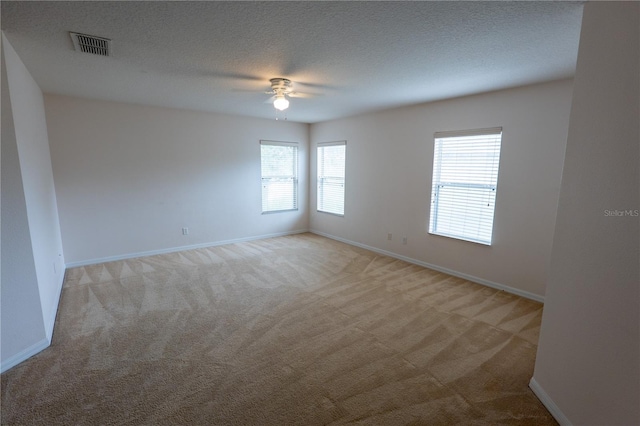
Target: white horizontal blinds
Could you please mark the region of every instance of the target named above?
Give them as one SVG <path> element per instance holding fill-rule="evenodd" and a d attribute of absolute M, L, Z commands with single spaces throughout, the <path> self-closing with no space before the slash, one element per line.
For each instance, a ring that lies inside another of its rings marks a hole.
<path fill-rule="evenodd" d="M 317 210 L 323 212 L 331 213 L 344 216 L 345 179 L 346 140 L 337 142 L 319 143 L 317 147 Z"/>
<path fill-rule="evenodd" d="M 262 194 L 262 213 L 289 210 L 296 210 L 298 207 L 298 178 L 297 174 L 298 166 L 298 147 L 297 143 L 280 142 L 270 141 L 261 141 L 261 172 Z"/>
<path fill-rule="evenodd" d="M 435 234 L 491 245 L 500 153 L 502 128 L 493 128 L 473 131 L 435 133 L 433 176 L 429 232 Z"/>

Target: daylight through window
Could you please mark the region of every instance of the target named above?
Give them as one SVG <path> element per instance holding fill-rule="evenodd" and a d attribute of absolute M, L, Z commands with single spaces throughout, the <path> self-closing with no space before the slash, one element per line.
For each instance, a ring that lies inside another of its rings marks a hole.
<path fill-rule="evenodd" d="M 319 143 L 317 147 L 317 210 L 338 215 L 344 215 L 345 179 L 346 141 L 341 141 L 337 142 Z"/>
<path fill-rule="evenodd" d="M 429 233 L 470 241 L 491 246 L 502 133 L 502 128 L 493 128 L 480 130 L 455 132 L 444 132 L 435 134 L 433 171 Z"/>
<path fill-rule="evenodd" d="M 298 209 L 298 143 L 267 141 L 261 141 L 261 173 L 262 195 L 262 213 L 292 210 Z"/>

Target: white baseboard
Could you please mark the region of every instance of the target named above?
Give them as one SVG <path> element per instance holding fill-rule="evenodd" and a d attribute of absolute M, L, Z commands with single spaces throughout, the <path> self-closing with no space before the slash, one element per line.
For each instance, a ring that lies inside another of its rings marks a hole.
<path fill-rule="evenodd" d="M 534 377 L 530 381 L 529 386 L 530 388 L 542 403 L 561 426 L 572 426 L 572 424 L 569 420 L 551 398 L 537 382 Z"/>
<path fill-rule="evenodd" d="M 210 247 L 236 243 L 263 239 L 290 235 L 308 232 L 310 231 L 307 229 L 302 229 L 277 233 L 253 236 L 234 239 L 197 244 L 185 246 L 174 247 L 163 249 L 140 252 L 108 257 L 92 259 L 74 262 L 70 262 L 66 264 L 66 268 L 70 268 L 90 265 L 102 263 L 122 260 L 155 255 L 164 254 L 194 249 Z"/>
<path fill-rule="evenodd" d="M 31 357 L 36 354 L 47 348 L 50 344 L 50 340 L 46 338 L 41 340 L 10 357 L 1 364 L 0 369 L 0 373 L 4 373 L 6 371 Z"/>
<path fill-rule="evenodd" d="M 381 254 L 431 269 L 464 279 L 493 288 L 517 295 L 525 298 L 544 303 L 544 296 L 539 295 L 505 285 L 446 268 L 435 265 L 385 250 L 363 244 L 314 230 L 310 230 L 309 232 L 332 239 L 372 251 Z"/>

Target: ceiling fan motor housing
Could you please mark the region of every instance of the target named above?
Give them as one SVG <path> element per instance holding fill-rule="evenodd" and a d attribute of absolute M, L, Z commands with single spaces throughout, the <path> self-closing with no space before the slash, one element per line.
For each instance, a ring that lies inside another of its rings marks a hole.
<path fill-rule="evenodd" d="M 292 85 L 291 80 L 283 78 L 272 78 L 271 80 L 270 78 L 271 86 L 272 90 L 276 93 L 286 93 L 292 90 Z"/>

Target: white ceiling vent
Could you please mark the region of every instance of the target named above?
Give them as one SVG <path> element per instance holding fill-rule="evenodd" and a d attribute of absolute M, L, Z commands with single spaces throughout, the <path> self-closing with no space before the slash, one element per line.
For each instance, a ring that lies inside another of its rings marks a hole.
<path fill-rule="evenodd" d="M 76 51 L 104 56 L 111 56 L 111 40 L 105 38 L 89 35 L 71 32 L 70 33 L 71 37 Z"/>

